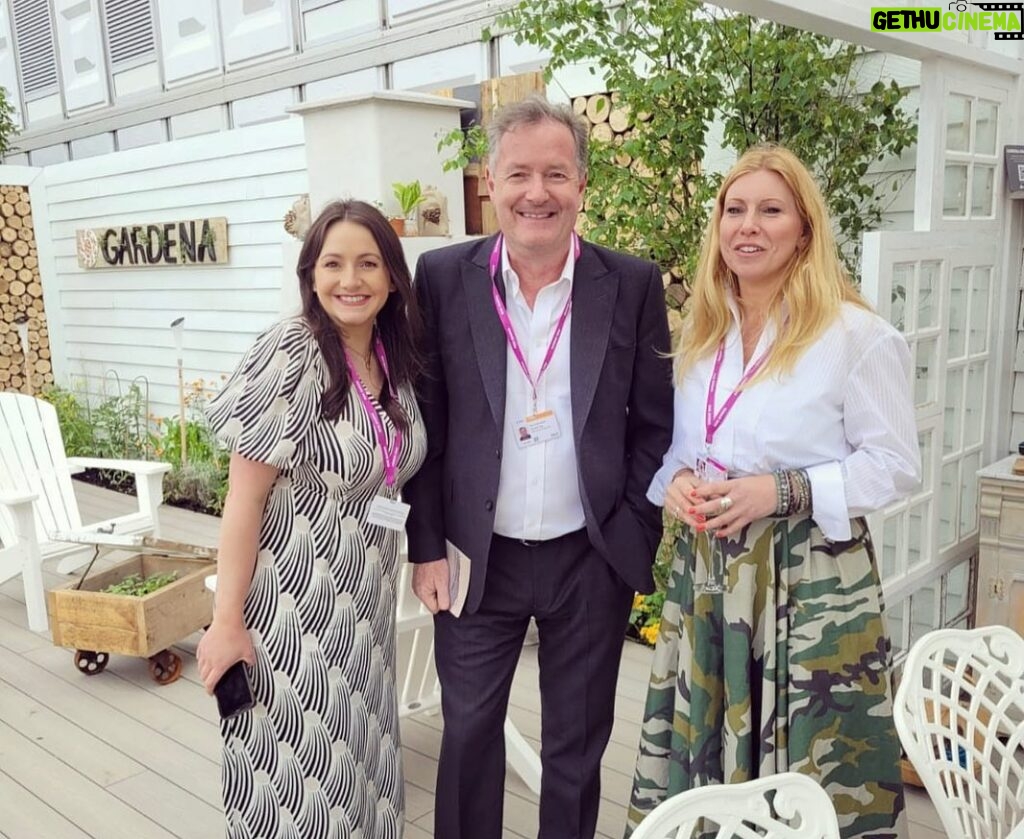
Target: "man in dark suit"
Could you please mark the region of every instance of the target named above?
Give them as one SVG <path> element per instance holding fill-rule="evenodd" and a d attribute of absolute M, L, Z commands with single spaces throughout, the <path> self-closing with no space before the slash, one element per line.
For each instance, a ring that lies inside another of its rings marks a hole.
<path fill-rule="evenodd" d="M 580 241 L 573 230 L 586 182 L 586 131 L 571 110 L 534 99 L 501 109 L 491 123 L 487 184 L 502 232 L 499 236 L 429 252 L 420 258 L 414 280 L 426 324 L 427 370 L 420 401 L 428 436 L 428 458 L 418 475 L 407 484 L 409 558 L 415 563 L 413 589 L 435 614 L 435 656 L 442 687 L 444 726 L 436 792 L 435 839 L 501 839 L 505 758 L 503 728 L 512 679 L 530 617 L 538 624 L 542 722 L 540 839 L 592 839 L 597 818 L 600 762 L 612 727 L 617 670 L 633 592 L 653 590 L 651 567 L 661 529 L 659 512 L 644 496 L 671 440 L 672 402 L 669 339 L 661 276 L 655 265 Z M 449 613 L 447 542 L 469 556 L 471 572 L 464 611 L 457 619 Z"/>

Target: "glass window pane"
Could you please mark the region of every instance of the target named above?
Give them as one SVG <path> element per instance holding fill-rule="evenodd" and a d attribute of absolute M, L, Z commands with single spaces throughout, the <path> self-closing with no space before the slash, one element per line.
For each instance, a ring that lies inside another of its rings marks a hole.
<path fill-rule="evenodd" d="M 933 483 L 932 465 L 934 436 L 934 432 L 930 430 L 919 432 L 919 444 L 922 466 L 922 477 L 921 492 L 929 492 L 934 490 Z"/>
<path fill-rule="evenodd" d="M 936 601 L 935 590 L 939 580 L 928 581 L 928 582 L 914 592 L 910 601 L 911 626 L 910 631 L 910 644 L 912 645 L 923 635 L 932 630 L 938 628 L 939 618 L 936 608 Z"/>
<path fill-rule="evenodd" d="M 916 314 L 916 322 L 915 329 L 920 329 L 936 326 L 938 322 L 938 309 L 937 302 L 938 298 L 942 263 L 938 261 L 929 261 L 920 262 L 918 288 L 916 304 L 913 309 Z"/>
<path fill-rule="evenodd" d="M 958 461 L 953 461 L 943 466 L 941 474 L 941 488 L 938 496 L 939 506 L 939 523 L 938 532 L 940 550 L 955 544 L 957 533 L 957 523 L 959 508 L 959 500 Z"/>
<path fill-rule="evenodd" d="M 973 167 L 973 175 L 971 189 L 972 198 L 971 205 L 971 217 L 983 217 L 992 216 L 994 212 L 993 207 L 995 175 L 995 166 L 976 164 Z"/>
<path fill-rule="evenodd" d="M 986 352 L 989 321 L 989 301 L 991 281 L 991 267 L 976 267 L 973 272 L 970 298 L 970 327 L 968 349 L 971 354 Z"/>
<path fill-rule="evenodd" d="M 901 602 L 886 606 L 884 613 L 885 625 L 890 638 L 894 657 L 907 650 L 908 646 L 903 616 L 905 612 L 906 600 Z"/>
<path fill-rule="evenodd" d="M 946 108 L 946 149 L 952 151 L 969 151 L 969 131 L 971 107 L 971 100 L 966 97 L 952 94 L 947 97 Z"/>
<path fill-rule="evenodd" d="M 908 512 L 907 549 L 907 570 L 911 570 L 919 563 L 927 560 L 930 554 L 926 542 L 929 531 L 928 523 L 932 502 L 928 500 L 912 506 Z"/>
<path fill-rule="evenodd" d="M 965 561 L 948 572 L 945 578 L 945 595 L 943 623 L 947 624 L 955 617 L 968 608 L 970 594 L 969 590 L 970 570 L 970 561 Z"/>
<path fill-rule="evenodd" d="M 968 168 L 966 164 L 946 164 L 945 169 L 943 200 L 943 215 L 947 217 L 965 217 L 967 209 L 967 182 Z"/>
<path fill-rule="evenodd" d="M 974 105 L 975 113 L 975 134 L 974 151 L 976 154 L 995 155 L 997 146 L 997 132 L 999 104 L 988 100 L 977 100 Z"/>
<path fill-rule="evenodd" d="M 881 571 L 880 578 L 884 581 L 894 576 L 897 572 L 897 559 L 899 528 L 901 515 L 893 515 L 885 518 L 883 528 L 881 552 Z"/>
<path fill-rule="evenodd" d="M 956 267 L 951 271 L 949 301 L 948 359 L 956 359 L 961 357 L 966 353 L 967 299 L 970 276 L 970 268 L 964 267 Z"/>
<path fill-rule="evenodd" d="M 943 447 L 943 454 L 947 455 L 961 450 L 960 433 L 962 414 L 964 368 L 949 369 L 947 373 L 944 408 Z"/>
<path fill-rule="evenodd" d="M 980 452 L 977 451 L 964 457 L 962 463 L 962 485 L 960 515 L 960 537 L 964 538 L 970 535 L 976 530 L 978 521 L 978 503 L 977 472 L 980 468 Z"/>
<path fill-rule="evenodd" d="M 897 263 L 893 265 L 891 300 L 891 311 L 890 322 L 901 332 L 905 331 L 906 323 L 905 315 L 908 292 L 912 285 L 915 263 Z"/>
<path fill-rule="evenodd" d="M 983 434 L 986 377 L 987 369 L 987 363 L 978 361 L 968 365 L 966 376 L 966 391 L 964 409 L 964 448 L 981 443 Z"/>
<path fill-rule="evenodd" d="M 916 348 L 916 357 L 914 377 L 914 395 L 916 407 L 921 407 L 936 403 L 938 391 L 937 368 L 938 338 L 932 338 L 919 341 Z"/>

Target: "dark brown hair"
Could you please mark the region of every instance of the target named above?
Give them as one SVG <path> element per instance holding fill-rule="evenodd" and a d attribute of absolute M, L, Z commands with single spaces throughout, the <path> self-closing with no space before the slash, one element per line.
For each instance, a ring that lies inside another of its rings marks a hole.
<path fill-rule="evenodd" d="M 387 272 L 394 289 L 376 318 L 375 328 L 385 348 L 392 387 L 396 389 L 403 385 L 414 386 L 423 366 L 419 346 L 422 324 L 410 274 L 399 239 L 387 220 L 376 208 L 366 202 L 348 200 L 329 203 L 313 222 L 306 235 L 298 260 L 297 272 L 302 302 L 302 315 L 314 334 L 326 364 L 330 379 L 322 400 L 321 414 L 330 421 L 336 421 L 348 396 L 350 379 L 340 332 L 320 303 L 315 290 L 314 270 L 330 228 L 338 222 L 346 221 L 358 224 L 368 230 L 380 251 Z M 408 430 L 409 419 L 385 385 L 380 394 L 380 404 L 395 423 L 404 430 Z"/>

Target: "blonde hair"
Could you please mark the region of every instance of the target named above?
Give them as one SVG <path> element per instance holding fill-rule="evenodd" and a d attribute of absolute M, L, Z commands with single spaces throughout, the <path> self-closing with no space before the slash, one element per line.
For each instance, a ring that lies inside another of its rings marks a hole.
<path fill-rule="evenodd" d="M 813 177 L 801 161 L 789 150 L 777 145 L 758 145 L 747 150 L 726 176 L 717 194 L 711 218 L 706 229 L 692 289 L 689 316 L 675 356 L 676 372 L 679 379 L 698 361 L 714 352 L 731 328 L 732 315 L 727 304 L 727 289 L 739 299 L 737 278 L 724 262 L 720 249 L 720 227 L 727 191 L 741 176 L 761 170 L 773 171 L 782 178 L 793 195 L 804 229 L 805 241 L 786 266 L 784 279 L 770 303 L 768 315 L 775 323 L 779 334 L 768 360 L 751 382 L 790 372 L 801 356 L 838 316 L 843 301 L 870 308 L 851 283 L 839 256 L 824 199 Z M 788 309 L 786 324 L 781 324 L 781 307 L 784 298 Z"/>

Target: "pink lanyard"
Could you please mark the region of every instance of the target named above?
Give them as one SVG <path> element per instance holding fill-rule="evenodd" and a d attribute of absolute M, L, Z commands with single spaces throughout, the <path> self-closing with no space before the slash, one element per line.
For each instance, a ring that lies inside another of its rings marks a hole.
<path fill-rule="evenodd" d="M 396 427 L 393 444 L 389 447 L 383 423 L 354 367 L 346 349 L 345 357 L 352 383 L 372 424 L 377 441 L 381 449 L 385 472 L 385 483 L 390 489 L 395 483 L 402 443 L 401 430 Z M 392 384 L 385 352 L 380 336 L 374 336 L 374 350 L 388 384 L 390 395 L 397 400 L 397 396 Z"/>
<path fill-rule="evenodd" d="M 557 322 L 551 339 L 536 378 L 532 377 L 506 308 L 499 292 L 496 276 L 500 262 L 503 237 L 500 233 L 489 258 L 489 270 L 492 281 L 492 297 L 497 314 L 505 332 L 509 345 L 531 388 L 534 410 L 536 410 L 537 396 L 537 384 L 550 364 L 571 309 L 572 297 L 571 292 Z M 572 238 L 575 260 L 579 259 L 581 249 L 578 235 L 573 231 Z"/>
<path fill-rule="evenodd" d="M 705 419 L 705 444 L 709 449 L 715 435 L 740 396 L 742 386 L 754 377 L 767 359 L 774 344 L 768 347 L 750 366 L 720 409 L 716 413 L 715 406 L 715 396 L 719 375 L 724 358 L 725 340 L 723 339 L 718 348 L 710 381 L 706 404 Z"/>

